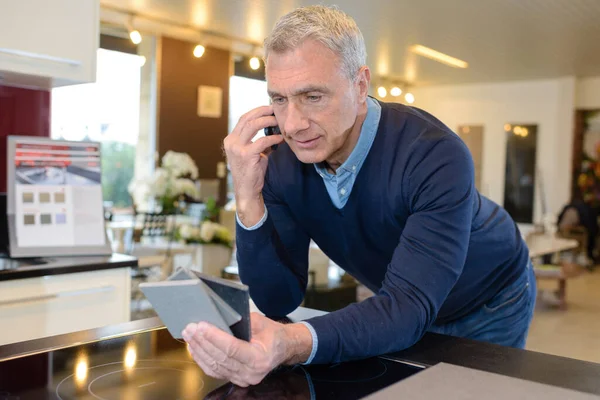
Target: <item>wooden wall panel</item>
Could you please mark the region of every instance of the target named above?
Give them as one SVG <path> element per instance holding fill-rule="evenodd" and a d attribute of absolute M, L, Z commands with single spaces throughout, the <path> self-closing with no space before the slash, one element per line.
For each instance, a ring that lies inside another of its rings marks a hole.
<path fill-rule="evenodd" d="M 216 179 L 217 163 L 225 160 L 222 149 L 222 143 L 228 132 L 229 96 L 229 80 L 231 72 L 231 55 L 229 51 L 207 47 L 205 54 L 200 58 L 193 57 L 193 50 L 196 44 L 162 36 L 159 48 L 159 97 L 157 149 L 161 158 L 168 150 L 186 152 L 197 162 L 200 179 Z M 222 88 L 222 115 L 218 118 L 206 118 L 197 116 L 197 94 L 199 85 L 215 86 Z M 225 199 L 226 189 L 226 178 L 220 180 L 221 199 Z"/>

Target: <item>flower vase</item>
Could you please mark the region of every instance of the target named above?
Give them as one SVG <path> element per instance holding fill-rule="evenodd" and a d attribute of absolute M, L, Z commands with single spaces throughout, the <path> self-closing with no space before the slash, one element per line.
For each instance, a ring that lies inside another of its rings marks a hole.
<path fill-rule="evenodd" d="M 224 268 L 231 264 L 232 250 L 230 247 L 219 244 L 198 244 L 195 253 L 195 260 L 193 269 L 211 276 L 221 277 L 222 272 Z"/>

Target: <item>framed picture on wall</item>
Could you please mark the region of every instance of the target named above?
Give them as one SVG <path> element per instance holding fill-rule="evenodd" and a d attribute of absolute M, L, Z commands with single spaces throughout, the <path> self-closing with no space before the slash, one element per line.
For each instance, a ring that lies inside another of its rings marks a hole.
<path fill-rule="evenodd" d="M 220 118 L 222 115 L 222 89 L 219 87 L 199 85 L 198 90 L 198 98 L 197 113 L 199 117 L 212 118 Z"/>

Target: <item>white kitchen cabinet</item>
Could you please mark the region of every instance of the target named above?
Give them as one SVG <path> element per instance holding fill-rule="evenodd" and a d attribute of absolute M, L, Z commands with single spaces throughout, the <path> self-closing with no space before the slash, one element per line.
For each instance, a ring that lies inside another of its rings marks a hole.
<path fill-rule="evenodd" d="M 96 54 L 99 44 L 99 0 L 0 0 L 0 84 L 29 86 L 47 89 L 54 87 L 95 81 L 96 71 Z"/>
<path fill-rule="evenodd" d="M 55 275 L 24 279 L 9 280 L 0 282 L 0 345 L 89 329 L 130 321 L 131 271 L 129 267 L 95 271 Z"/>

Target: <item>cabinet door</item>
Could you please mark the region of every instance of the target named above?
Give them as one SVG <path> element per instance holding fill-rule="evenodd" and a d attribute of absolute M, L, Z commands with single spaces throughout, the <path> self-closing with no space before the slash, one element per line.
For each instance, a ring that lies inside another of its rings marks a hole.
<path fill-rule="evenodd" d="M 126 322 L 130 320 L 130 268 L 59 275 L 10 281 L 0 282 L 0 326 L 11 329 L 0 329 L 0 345 L 89 329 Z"/>
<path fill-rule="evenodd" d="M 95 78 L 96 51 L 99 39 L 99 0 L 0 0 L 0 68 L 9 84 L 14 75 L 46 78 L 51 87 L 75 83 L 92 82 Z M 35 86 L 40 86 L 39 79 L 33 81 Z"/>

